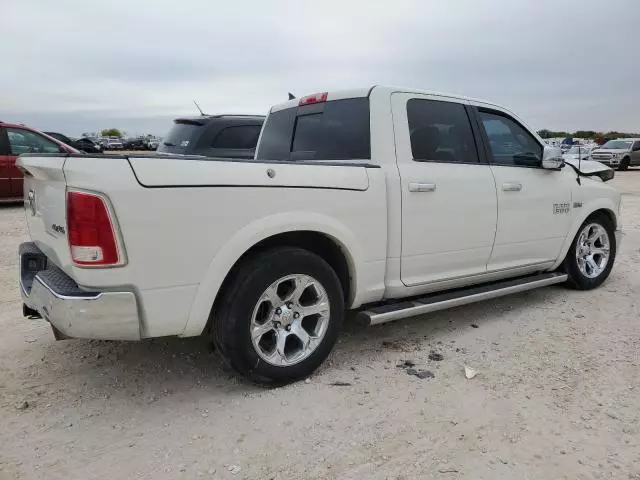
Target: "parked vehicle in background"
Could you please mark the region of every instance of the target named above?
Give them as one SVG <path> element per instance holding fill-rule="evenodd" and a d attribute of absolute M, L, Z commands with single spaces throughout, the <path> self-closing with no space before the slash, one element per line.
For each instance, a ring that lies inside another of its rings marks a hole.
<path fill-rule="evenodd" d="M 23 201 L 23 175 L 16 165 L 16 159 L 20 154 L 29 153 L 80 153 L 76 149 L 52 137 L 20 124 L 13 124 L 0 121 L 0 202 Z"/>
<path fill-rule="evenodd" d="M 584 290 L 598 287 L 610 274 L 618 249 L 620 194 L 604 182 L 614 176 L 611 168 L 589 161 L 563 163 L 558 147 L 544 147 L 541 138 L 512 113 L 494 104 L 424 91 L 375 86 L 371 88 L 315 94 L 272 107 L 266 120 L 254 158 L 247 160 L 172 155 L 95 157 L 23 155 L 19 165 L 32 174 L 24 184 L 35 200 L 25 207 L 32 242 L 20 246 L 21 286 L 25 316 L 41 315 L 51 322 L 56 338 L 72 337 L 137 340 L 148 337 L 208 335 L 232 367 L 253 379 L 286 382 L 309 376 L 328 356 L 341 331 L 345 309 L 361 309 L 357 316 L 364 324 L 376 324 L 558 283 Z M 181 139 L 182 127 L 209 127 L 206 123 L 182 123 L 164 140 Z"/>
<path fill-rule="evenodd" d="M 622 138 L 620 139 L 610 140 L 596 150 L 591 153 L 591 159 L 600 162 L 613 168 L 617 167 L 620 170 L 626 170 L 631 166 L 640 166 L 640 138 Z"/>
<path fill-rule="evenodd" d="M 71 146 L 78 150 L 88 153 L 102 153 L 102 146 L 88 138 L 82 137 L 77 139 L 73 139 L 64 135 L 60 133 L 54 132 L 43 132 L 46 134 L 60 141 L 61 142 Z"/>
<path fill-rule="evenodd" d="M 144 139 L 140 138 L 134 138 L 132 139 L 128 139 L 123 142 L 123 148 L 126 150 L 146 150 L 146 143 Z"/>
<path fill-rule="evenodd" d="M 101 145 L 95 141 L 89 138 L 81 137 L 74 142 L 73 146 L 79 150 L 88 153 L 102 153 L 103 149 Z"/>
<path fill-rule="evenodd" d="M 574 145 L 564 153 L 563 152 L 562 157 L 566 160 L 589 160 L 589 157 L 591 149 L 590 147 L 581 145 Z"/>
<path fill-rule="evenodd" d="M 264 116 L 254 115 L 211 115 L 188 118 L 181 118 L 174 120 L 174 124 L 157 148 L 158 152 L 170 154 L 199 155 L 210 157 L 219 157 L 249 159 L 254 157 L 256 146 L 264 120 Z"/>
<path fill-rule="evenodd" d="M 109 138 L 111 139 L 107 139 L 104 145 L 104 150 L 122 150 L 124 147 L 122 140 L 118 139 L 113 139 Z"/>

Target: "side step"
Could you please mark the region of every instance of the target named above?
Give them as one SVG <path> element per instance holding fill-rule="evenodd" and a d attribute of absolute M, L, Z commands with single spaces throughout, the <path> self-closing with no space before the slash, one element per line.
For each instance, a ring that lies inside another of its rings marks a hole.
<path fill-rule="evenodd" d="M 435 293 L 405 301 L 373 307 L 358 313 L 356 318 L 358 322 L 367 325 L 374 325 L 446 309 L 516 293 L 563 282 L 567 280 L 568 275 L 559 273 L 545 273 L 539 274 L 459 289 Z"/>

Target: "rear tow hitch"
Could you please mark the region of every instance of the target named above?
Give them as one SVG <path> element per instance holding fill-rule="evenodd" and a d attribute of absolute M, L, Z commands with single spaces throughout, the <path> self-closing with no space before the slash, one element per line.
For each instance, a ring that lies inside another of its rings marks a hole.
<path fill-rule="evenodd" d="M 41 319 L 42 317 L 39 312 L 29 307 L 25 304 L 23 304 L 23 316 L 28 318 L 29 319 Z"/>

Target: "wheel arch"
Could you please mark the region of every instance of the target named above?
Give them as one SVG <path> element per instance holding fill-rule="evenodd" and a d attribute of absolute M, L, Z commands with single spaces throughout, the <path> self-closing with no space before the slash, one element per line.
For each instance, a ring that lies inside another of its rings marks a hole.
<path fill-rule="evenodd" d="M 562 262 L 563 262 L 580 227 L 588 218 L 599 213 L 606 215 L 611 221 L 614 227 L 614 230 L 618 228 L 618 220 L 615 211 L 615 206 L 612 201 L 602 200 L 592 204 L 587 205 L 588 209 L 584 211 L 581 215 L 577 216 L 567 235 L 559 256 L 551 269 L 553 270 L 559 267 Z"/>
<path fill-rule="evenodd" d="M 346 227 L 333 219 L 322 215 L 315 215 L 312 219 L 307 212 L 304 222 L 286 219 L 286 214 L 280 214 L 262 219 L 241 229 L 216 253 L 196 293 L 182 336 L 200 335 L 208 327 L 210 314 L 216 301 L 223 295 L 231 278 L 245 261 L 261 251 L 278 246 L 299 247 L 317 254 L 326 260 L 336 272 L 343 287 L 346 307 L 351 305 L 357 293 L 359 268 L 362 255 L 353 235 Z"/>
<path fill-rule="evenodd" d="M 592 212 L 590 215 L 585 218 L 585 219 L 596 214 L 601 213 L 607 216 L 612 223 L 614 227 L 614 229 L 617 229 L 618 225 L 617 217 L 613 210 L 606 208 L 602 208 Z"/>

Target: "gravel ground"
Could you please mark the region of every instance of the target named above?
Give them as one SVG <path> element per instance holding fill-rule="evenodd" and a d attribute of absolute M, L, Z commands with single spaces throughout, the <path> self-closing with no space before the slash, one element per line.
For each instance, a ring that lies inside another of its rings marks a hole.
<path fill-rule="evenodd" d="M 331 358 L 309 381 L 271 390 L 250 386 L 224 370 L 204 339 L 163 339 L 133 343 L 73 340 L 56 342 L 45 322 L 22 319 L 17 283 L 16 250 L 26 231 L 20 207 L 0 207 L 0 479 L 189 479 L 193 478 L 306 479 L 432 478 L 443 479 L 640 479 L 640 268 L 640 170 L 618 173 L 613 181 L 624 193 L 622 221 L 627 232 L 611 278 L 597 291 L 579 292 L 553 287 L 363 330 L 348 324 Z M 396 366 L 407 360 L 434 374 L 434 378 L 421 379 Z M 471 380 L 465 379 L 464 364 L 480 372 Z"/>

